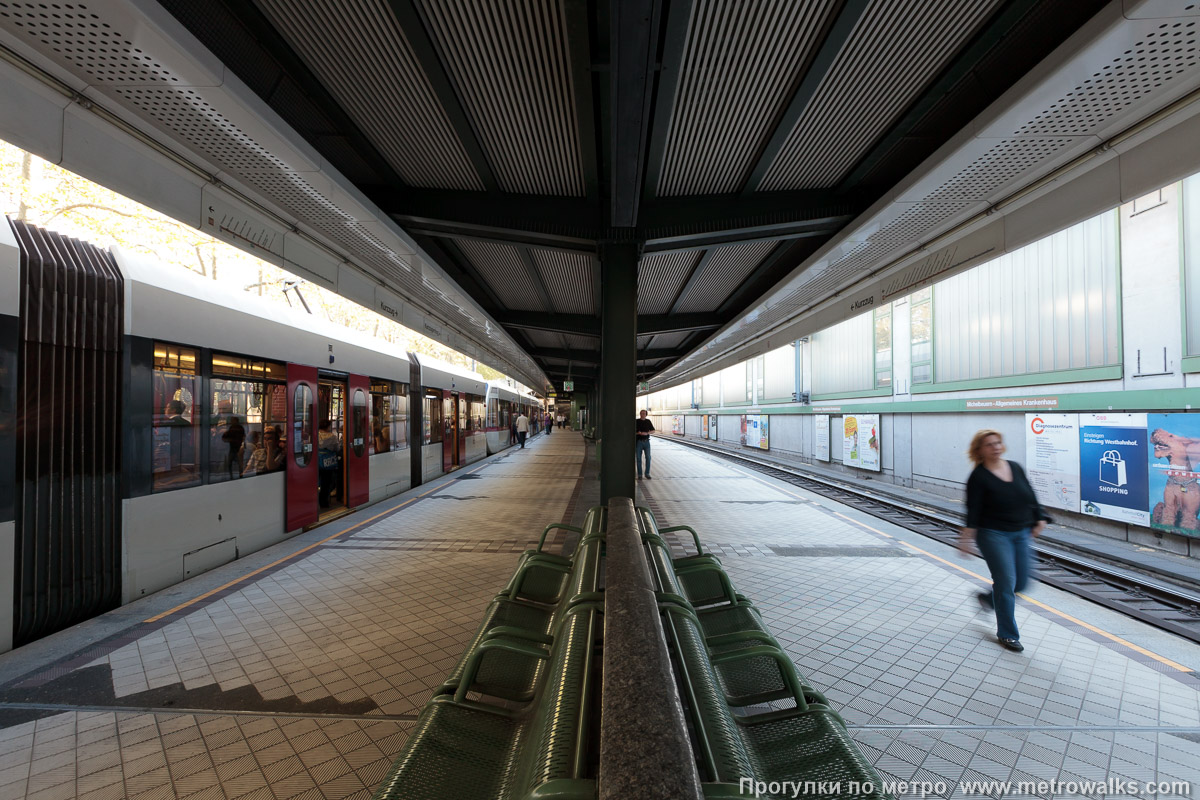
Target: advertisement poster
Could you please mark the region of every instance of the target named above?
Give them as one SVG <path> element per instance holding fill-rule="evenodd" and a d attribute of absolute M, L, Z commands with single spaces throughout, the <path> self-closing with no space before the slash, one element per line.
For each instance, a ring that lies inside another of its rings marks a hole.
<path fill-rule="evenodd" d="M 710 415 L 701 415 L 702 424 L 702 438 L 709 439 L 709 423 Z"/>
<path fill-rule="evenodd" d="M 830 419 L 829 415 L 815 415 L 815 433 L 814 456 L 817 460 L 828 462 L 830 461 L 830 441 L 829 439 Z"/>
<path fill-rule="evenodd" d="M 684 436 L 684 416 L 680 415 L 673 415 L 673 426 L 672 431 L 675 435 Z"/>
<path fill-rule="evenodd" d="M 1147 420 L 1149 435 L 1149 468 L 1148 485 L 1150 524 L 1151 528 L 1192 536 L 1200 536 L 1200 434 L 1200 415 L 1180 413 L 1176 414 L 1149 414 Z"/>
<path fill-rule="evenodd" d="M 768 417 L 764 415 L 741 415 L 740 420 L 741 428 L 740 443 L 745 446 L 766 450 L 769 446 L 768 425 Z"/>
<path fill-rule="evenodd" d="M 1077 414 L 1044 414 L 1026 414 L 1026 473 L 1041 503 L 1045 506 L 1075 511 L 1080 508 L 1079 443 L 1079 418 Z"/>
<path fill-rule="evenodd" d="M 1150 452 L 1146 427 L 1148 416 L 1144 413 L 1079 414 L 1080 437 L 1079 454 L 1081 501 L 1080 509 L 1084 513 L 1135 524 L 1148 525 L 1150 520 L 1148 480 L 1148 467 Z"/>
<path fill-rule="evenodd" d="M 718 415 L 712 414 L 714 415 L 708 415 L 708 438 L 715 441 L 718 439 L 718 427 L 717 423 L 718 419 Z"/>
<path fill-rule="evenodd" d="M 843 462 L 846 466 L 877 471 L 881 470 L 879 442 L 879 416 L 875 414 L 847 414 L 842 418 L 843 440 Z"/>

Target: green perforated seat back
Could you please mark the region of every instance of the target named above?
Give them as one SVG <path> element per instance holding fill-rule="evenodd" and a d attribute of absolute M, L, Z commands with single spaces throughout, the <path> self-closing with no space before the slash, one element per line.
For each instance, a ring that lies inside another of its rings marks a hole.
<path fill-rule="evenodd" d="M 770 635 L 758 612 L 751 605 L 739 604 L 721 608 L 716 608 L 703 611 L 698 615 L 706 637 L 712 637 L 730 633 L 745 632 L 758 632 L 768 636 Z"/>
<path fill-rule="evenodd" d="M 735 661 L 713 665 L 720 685 L 730 704 L 736 706 L 743 706 L 791 696 L 791 692 L 775 659 L 765 655 L 758 655 Z"/>
<path fill-rule="evenodd" d="M 681 615 L 674 614 L 670 616 L 675 632 L 679 658 L 683 661 L 691 688 L 690 699 L 693 703 L 692 713 L 697 717 L 712 753 L 714 764 L 718 774 L 708 776 L 708 780 L 736 783 L 743 777 L 754 777 L 751 761 L 744 748 L 735 723 L 731 717 L 724 697 L 714 676 L 702 635 L 693 621 Z"/>
<path fill-rule="evenodd" d="M 520 579 L 517 593 L 519 597 L 536 602 L 550 604 L 557 603 L 562 597 L 570 576 L 566 572 L 533 562 L 525 566 L 524 572 Z"/>
<path fill-rule="evenodd" d="M 718 567 L 689 570 L 678 573 L 678 578 L 683 588 L 683 595 L 695 606 L 704 606 L 727 601 L 724 583 L 721 579 L 722 574 Z"/>
<path fill-rule="evenodd" d="M 403 749 L 374 796 L 378 800 L 496 800 L 504 795 L 512 778 L 512 748 L 525 722 L 496 714 L 435 702 L 425 707 Z"/>
<path fill-rule="evenodd" d="M 514 627 L 534 633 L 548 634 L 552 623 L 552 610 L 522 603 L 503 600 L 494 600 L 487 610 L 481 625 L 447 678 L 446 685 L 456 685 L 464 672 L 467 660 L 492 629 L 503 626 Z M 496 655 L 492 654 L 489 659 Z M 527 670 L 524 674 L 528 676 Z"/>

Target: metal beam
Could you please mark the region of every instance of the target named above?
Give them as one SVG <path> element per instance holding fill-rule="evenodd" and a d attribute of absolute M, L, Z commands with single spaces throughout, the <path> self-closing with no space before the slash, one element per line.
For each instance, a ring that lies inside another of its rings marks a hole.
<path fill-rule="evenodd" d="M 786 274 L 796 267 L 812 250 L 811 243 L 782 243 L 767 255 L 741 283 L 737 289 L 718 307 L 717 313 L 723 315 L 735 314 L 740 310 L 738 306 L 748 304 L 756 289 L 755 284 L 766 275 L 778 267 Z"/>
<path fill-rule="evenodd" d="M 553 375 L 564 376 L 573 378 L 575 377 L 591 379 L 599 377 L 599 369 L 595 367 L 568 367 L 564 365 L 562 366 L 548 366 L 543 369 L 548 376 Z"/>
<path fill-rule="evenodd" d="M 600 320 L 596 316 L 577 314 L 545 314 L 534 312 L 508 311 L 495 315 L 497 322 L 507 328 L 546 331 L 595 337 L 600 337 Z"/>
<path fill-rule="evenodd" d="M 716 330 L 726 323 L 728 319 L 709 313 L 658 315 L 643 315 L 638 318 L 637 335 L 641 336 L 702 330 Z"/>
<path fill-rule="evenodd" d="M 629 399 L 635 396 L 636 374 L 637 273 L 640 254 L 635 243 L 604 244 L 600 256 L 603 275 L 601 304 L 602 308 L 601 369 L 601 419 L 600 430 L 603 442 L 600 459 L 600 490 L 602 503 L 613 497 L 635 497 L 634 466 L 634 417 L 629 412 Z"/>
<path fill-rule="evenodd" d="M 571 69 L 571 75 L 586 198 L 595 198 L 599 197 L 598 151 L 593 93 L 593 74 L 591 66 L 591 41 L 587 2 L 566 2 L 564 6 L 568 53 Z"/>
<path fill-rule="evenodd" d="M 397 223 L 412 236 L 426 236 L 479 241 L 499 244 L 512 245 L 578 252 L 594 255 L 596 251 L 596 245 L 594 240 L 541 234 L 525 231 L 457 224 L 448 224 L 437 221 L 422 221 L 397 218 Z"/>
<path fill-rule="evenodd" d="M 571 361 L 575 364 L 600 364 L 600 352 L 595 350 L 582 351 L 576 350 L 538 347 L 527 350 L 530 356 L 540 359 L 551 359 Z M 671 349 L 655 349 L 638 351 L 638 361 L 652 361 L 678 358 L 687 354 L 688 350 L 673 348 Z M 566 365 L 547 365 L 545 369 L 567 369 Z"/>
<path fill-rule="evenodd" d="M 472 263 L 459 249 L 453 241 L 446 239 L 435 239 L 421 236 L 416 238 L 417 243 L 447 274 L 454 282 L 490 312 L 504 308 L 504 304 L 495 293 L 490 284 L 476 272 Z"/>
<path fill-rule="evenodd" d="M 771 138 L 760 154 L 743 188 L 744 195 L 756 192 L 773 162 L 786 143 L 796 125 L 829 71 L 836 57 L 844 46 L 868 5 L 868 0 L 845 0 L 844 4 L 816 54 L 809 65 L 786 110 L 775 127 Z"/>
<path fill-rule="evenodd" d="M 655 0 L 617 0 L 611 3 L 610 62 L 611 110 L 610 125 L 610 227 L 632 228 L 637 226 L 645 162 L 644 157 L 654 80 L 653 74 L 658 38 L 659 3 Z"/>
<path fill-rule="evenodd" d="M 431 86 L 486 190 L 490 192 L 500 191 L 500 187 L 482 146 L 481 141 L 445 69 L 422 16 L 413 0 L 387 0 L 402 30 Z"/>
<path fill-rule="evenodd" d="M 667 6 L 665 23 L 664 48 L 654 99 L 654 114 L 650 134 L 643 196 L 647 199 L 657 195 L 657 189 L 665 159 L 665 154 L 686 48 L 688 30 L 694 3 L 690 0 L 675 0 Z"/>
<path fill-rule="evenodd" d="M 644 251 L 648 254 L 715 247 L 723 245 L 767 241 L 831 237 L 853 218 L 842 217 L 720 231 L 716 232 L 646 238 Z"/>

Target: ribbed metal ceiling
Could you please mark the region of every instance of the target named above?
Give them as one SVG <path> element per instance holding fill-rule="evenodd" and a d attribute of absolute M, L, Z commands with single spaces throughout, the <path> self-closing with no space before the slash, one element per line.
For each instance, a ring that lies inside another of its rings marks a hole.
<path fill-rule="evenodd" d="M 598 310 L 593 295 L 595 273 L 594 258 L 585 254 L 565 251 L 531 248 L 530 252 L 535 265 L 557 312 L 577 314 L 597 314 Z"/>
<path fill-rule="evenodd" d="M 771 241 L 722 246 L 716 249 L 703 266 L 687 295 L 681 298 L 678 309 L 680 313 L 704 312 L 716 309 L 774 249 L 779 243 Z"/>
<path fill-rule="evenodd" d="M 638 276 L 638 313 L 643 314 L 663 314 L 668 313 L 675 297 L 683 286 L 695 265 L 702 255 L 703 250 L 679 251 L 643 257 L 639 263 Z"/>
<path fill-rule="evenodd" d="M 664 163 L 657 189 L 660 196 L 737 192 L 754 164 L 757 152 L 790 99 L 790 92 L 800 77 L 800 71 L 810 59 L 831 12 L 840 4 L 834 0 L 812 0 L 800 6 L 790 0 L 699 0 L 693 6 Z"/>
<path fill-rule="evenodd" d="M 873 0 L 859 22 L 763 180 L 763 191 L 830 187 L 837 184 L 927 84 L 945 67 L 948 58 L 975 34 L 981 24 L 1001 4 L 1001 0 Z"/>
<path fill-rule="evenodd" d="M 255 0 L 260 7 L 399 174 L 410 186 L 480 190 L 484 188 L 393 13 L 382 0 Z"/>
<path fill-rule="evenodd" d="M 545 308 L 533 284 L 533 278 L 515 246 L 480 241 L 464 240 L 458 242 L 458 248 L 471 262 L 475 270 L 489 285 L 499 301 L 509 309 L 523 311 L 551 311 Z"/>
<path fill-rule="evenodd" d="M 503 190 L 511 192 L 565 196 L 583 196 L 583 179 L 562 0 L 419 0 L 418 4 L 429 23 L 433 37 Z"/>

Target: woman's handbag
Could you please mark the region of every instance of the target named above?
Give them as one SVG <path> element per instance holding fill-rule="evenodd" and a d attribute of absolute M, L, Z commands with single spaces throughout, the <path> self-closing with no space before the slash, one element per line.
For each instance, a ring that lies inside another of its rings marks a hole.
<path fill-rule="evenodd" d="M 333 470 L 337 468 L 338 464 L 338 453 L 326 450 L 320 450 L 319 453 L 318 465 L 320 470 Z"/>

